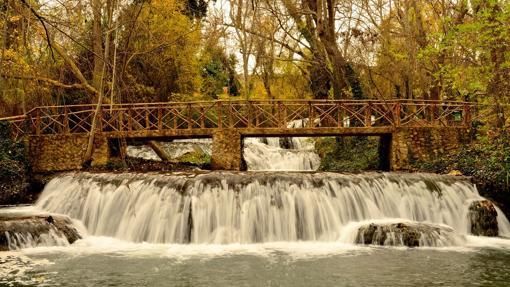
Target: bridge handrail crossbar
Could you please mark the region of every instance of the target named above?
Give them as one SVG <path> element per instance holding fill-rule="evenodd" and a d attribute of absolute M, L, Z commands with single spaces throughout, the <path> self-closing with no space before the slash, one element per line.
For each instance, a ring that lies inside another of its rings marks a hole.
<path fill-rule="evenodd" d="M 386 100 L 299 100 L 230 100 L 183 102 L 135 103 L 104 104 L 99 108 L 97 133 L 114 133 L 126 137 L 142 133 L 156 133 L 163 134 L 168 131 L 185 130 L 208 130 L 225 128 L 248 129 L 287 129 L 294 121 L 303 120 L 300 127 L 313 129 L 330 128 L 383 128 L 405 126 L 468 126 L 473 119 L 477 118 L 480 110 L 487 109 L 482 105 L 470 102 L 396 99 Z M 56 134 L 89 133 L 96 108 L 96 104 L 81 104 L 79 105 L 51 106 L 36 107 L 23 115 L 0 119 L 11 122 L 14 136 Z"/>

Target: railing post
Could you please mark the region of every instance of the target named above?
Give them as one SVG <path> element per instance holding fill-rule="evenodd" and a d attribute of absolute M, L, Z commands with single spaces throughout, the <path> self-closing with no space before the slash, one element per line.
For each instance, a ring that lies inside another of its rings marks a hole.
<path fill-rule="evenodd" d="M 398 127 L 401 125 L 401 103 L 399 102 L 397 102 L 395 108 L 394 114 L 395 122 L 395 126 Z"/>
<path fill-rule="evenodd" d="M 342 127 L 342 117 L 343 119 L 342 110 L 342 104 L 341 102 L 337 102 L 337 127 L 340 128 Z"/>
<path fill-rule="evenodd" d="M 132 113 L 131 106 L 128 106 L 128 131 L 131 132 L 132 132 Z"/>
<path fill-rule="evenodd" d="M 232 113 L 233 113 L 232 104 L 231 102 L 228 102 L 228 128 L 233 128 L 233 124 Z"/>
<path fill-rule="evenodd" d="M 372 126 L 371 121 L 371 105 L 369 101 L 367 104 L 366 102 L 365 113 L 365 125 L 366 127 L 370 127 Z"/>
<path fill-rule="evenodd" d="M 149 112 L 149 107 L 147 106 L 145 106 L 145 129 L 148 130 L 150 129 L 150 125 Z"/>
<path fill-rule="evenodd" d="M 287 116 L 287 110 L 286 105 L 282 102 L 280 102 L 282 117 L 282 128 L 287 128 L 288 123 Z"/>
<path fill-rule="evenodd" d="M 35 120 L 36 128 L 36 135 L 40 135 L 41 133 L 41 127 L 40 129 L 41 121 L 40 108 L 37 108 L 36 111 L 36 122 Z"/>
<path fill-rule="evenodd" d="M 173 126 L 174 130 L 177 130 L 177 114 L 178 112 L 176 108 L 173 108 L 172 107 L 173 119 Z M 173 106 L 175 107 L 175 105 Z"/>
<path fill-rule="evenodd" d="M 217 103 L 218 109 L 218 121 L 217 125 L 218 123 L 218 128 L 221 129 L 223 125 L 222 116 L 223 118 L 222 109 L 222 103 L 221 101 Z"/>
<path fill-rule="evenodd" d="M 276 115 L 277 121 L 277 125 L 280 129 L 281 128 L 283 127 L 281 111 L 281 103 L 279 100 L 277 103 L 276 101 L 277 108 L 276 106 L 277 113 L 277 117 Z"/>
<path fill-rule="evenodd" d="M 314 110 L 312 104 L 312 102 L 310 101 L 308 101 L 308 105 L 309 115 L 308 113 L 309 118 L 308 123 L 308 127 L 313 127 L 314 117 Z"/>
<path fill-rule="evenodd" d="M 187 105 L 187 116 L 188 114 L 187 121 L 187 127 L 188 129 L 192 129 L 192 110 L 191 105 L 189 102 Z"/>
<path fill-rule="evenodd" d="M 161 132 L 163 131 L 162 113 L 162 111 L 161 104 L 160 106 L 159 104 L 157 109 L 158 113 L 158 131 Z"/>
<path fill-rule="evenodd" d="M 204 108 L 202 105 L 200 108 L 200 125 L 203 130 L 205 127 L 205 113 Z"/>
<path fill-rule="evenodd" d="M 123 107 L 121 106 L 119 107 L 118 108 L 118 118 L 119 132 L 123 132 L 124 130 L 125 125 L 124 118 L 124 114 L 125 112 Z"/>
<path fill-rule="evenodd" d="M 68 107 L 66 106 L 64 106 L 64 132 L 67 134 L 71 133 L 70 132 L 69 122 L 68 113 Z"/>
<path fill-rule="evenodd" d="M 258 108 L 256 109 L 255 110 L 255 127 L 259 127 L 260 125 L 260 121 Z"/>
<path fill-rule="evenodd" d="M 252 128 L 252 108 L 251 101 L 247 101 L 247 122 L 248 120 L 247 126 L 248 128 Z"/>

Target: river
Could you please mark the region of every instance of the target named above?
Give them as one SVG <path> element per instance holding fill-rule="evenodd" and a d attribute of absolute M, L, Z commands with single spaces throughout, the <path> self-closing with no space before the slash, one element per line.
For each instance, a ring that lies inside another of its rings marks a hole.
<path fill-rule="evenodd" d="M 247 139 L 244 152 L 248 166 L 252 171 L 238 172 L 110 173 L 94 173 L 78 172 L 59 175 L 49 182 L 35 205 L 0 209 L 0 215 L 35 214 L 62 214 L 70 217 L 84 238 L 70 244 L 58 234 L 50 234 L 44 240 L 25 235 L 9 235 L 10 251 L 0 253 L 0 286 L 413 286 L 508 286 L 510 279 L 510 239 L 510 224 L 502 212 L 497 208 L 497 222 L 500 238 L 471 235 L 469 209 L 471 203 L 484 200 L 468 178 L 427 174 L 383 173 L 345 174 L 315 172 L 321 161 L 313 151 L 313 143 L 307 139 Z M 207 152 L 209 143 L 205 141 L 173 143 L 182 147 L 196 144 Z M 374 234 L 360 231 L 372 227 L 379 227 Z M 416 238 L 410 238 L 404 229 L 412 229 Z M 145 147 L 132 147 L 131 152 L 143 150 Z M 411 240 L 415 247 L 406 247 Z M 368 240 L 374 244 L 359 244 Z"/>

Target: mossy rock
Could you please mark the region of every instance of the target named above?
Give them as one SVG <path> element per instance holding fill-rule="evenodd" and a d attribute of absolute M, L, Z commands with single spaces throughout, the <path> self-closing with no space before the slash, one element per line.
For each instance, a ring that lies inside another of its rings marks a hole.
<path fill-rule="evenodd" d="M 37 215 L 15 216 L 10 216 L 0 215 L 0 251 L 5 251 L 10 250 L 9 242 L 8 238 L 29 238 L 36 245 L 45 239 L 42 239 L 52 233 L 66 239 L 69 244 L 73 244 L 76 240 L 81 239 L 81 236 L 68 217 L 49 215 Z"/>
<path fill-rule="evenodd" d="M 405 222 L 401 223 L 372 223 L 359 227 L 355 243 L 359 244 L 389 246 L 405 246 L 409 247 L 430 246 L 436 246 L 455 245 L 458 239 L 455 235 L 453 229 L 446 226 L 415 222 Z"/>
<path fill-rule="evenodd" d="M 487 200 L 479 200 L 471 203 L 469 207 L 469 215 L 471 230 L 471 234 L 479 236 L 486 236 L 493 237 L 498 236 L 499 232 L 497 217 L 498 216 L 497 211 L 494 205 L 491 201 Z"/>
<path fill-rule="evenodd" d="M 175 161 L 181 163 L 187 163 L 197 165 L 206 165 L 210 164 L 211 160 L 211 156 L 203 151 L 203 150 L 197 147 L 191 152 L 186 153 L 178 157 Z"/>

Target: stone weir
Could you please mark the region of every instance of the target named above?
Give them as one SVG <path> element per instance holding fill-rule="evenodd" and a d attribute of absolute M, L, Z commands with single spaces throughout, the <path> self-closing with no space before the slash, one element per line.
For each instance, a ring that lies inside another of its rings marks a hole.
<path fill-rule="evenodd" d="M 392 245 L 427 246 L 445 246 L 457 244 L 464 235 L 477 234 L 472 226 L 483 228 L 484 224 L 471 224 L 470 219 L 485 217 L 488 222 L 497 221 L 497 234 L 487 234 L 508 236 L 510 232 L 510 223 L 496 206 L 489 220 L 489 213 L 474 214 L 473 203 L 484 200 L 467 178 L 424 174 L 374 173 L 355 175 L 329 173 L 255 172 L 211 172 L 206 173 L 141 174 L 83 173 L 72 173 L 59 176 L 48 183 L 36 206 L 49 212 L 63 214 L 81 221 L 90 235 L 107 236 L 133 242 L 222 244 L 231 243 L 254 243 L 284 241 L 339 241 L 347 243 L 360 243 Z M 400 232 L 400 237 L 387 240 L 394 232 Z"/>

